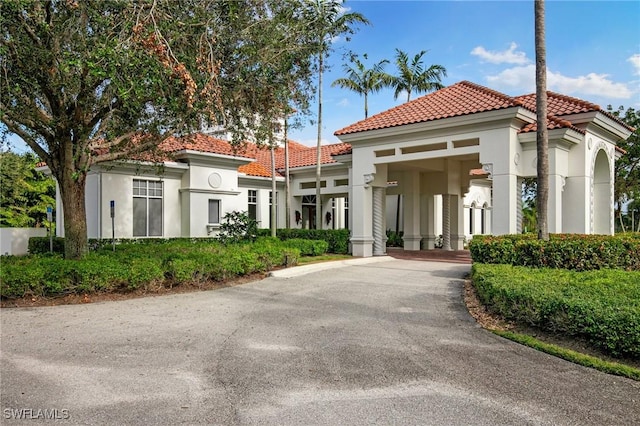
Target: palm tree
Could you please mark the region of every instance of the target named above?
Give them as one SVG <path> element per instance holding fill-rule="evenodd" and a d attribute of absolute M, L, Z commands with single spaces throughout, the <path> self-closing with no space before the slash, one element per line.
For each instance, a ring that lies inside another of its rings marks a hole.
<path fill-rule="evenodd" d="M 310 0 L 306 9 L 307 21 L 315 35 L 315 41 L 318 47 L 318 101 L 317 134 L 316 181 L 316 229 L 322 229 L 321 200 L 321 151 L 322 129 L 322 84 L 325 60 L 331 50 L 330 46 L 333 38 L 345 34 L 351 34 L 355 33 L 354 24 L 369 24 L 368 20 L 361 14 L 353 12 L 346 13 L 342 1 L 336 0 Z"/>
<path fill-rule="evenodd" d="M 441 83 L 442 78 L 447 76 L 445 67 L 435 64 L 425 69 L 423 63 L 423 56 L 428 52 L 424 50 L 414 56 L 410 64 L 408 54 L 400 49 L 396 49 L 396 65 L 398 69 L 399 75 L 391 77 L 389 85 L 395 89 L 394 99 L 397 99 L 401 92 L 407 92 L 407 101 L 409 101 L 413 92 L 420 93 L 424 93 L 441 89 L 445 86 Z"/>
<path fill-rule="evenodd" d="M 538 238 L 544 240 L 549 240 L 548 218 L 549 172 L 548 149 L 547 114 L 546 69 L 545 19 L 545 9 L 544 0 L 534 0 L 535 32 L 536 76 L 537 152 L 537 205 Z"/>
<path fill-rule="evenodd" d="M 359 60 L 358 55 L 351 55 L 351 60 L 354 66 L 344 64 L 343 67 L 347 77 L 339 78 L 332 83 L 332 87 L 337 86 L 345 88 L 364 96 L 364 106 L 365 118 L 368 118 L 368 94 L 377 92 L 389 84 L 389 76 L 384 71 L 384 67 L 389 61 L 385 59 L 378 62 L 369 69 Z M 367 54 L 363 54 L 363 58 L 368 59 Z"/>

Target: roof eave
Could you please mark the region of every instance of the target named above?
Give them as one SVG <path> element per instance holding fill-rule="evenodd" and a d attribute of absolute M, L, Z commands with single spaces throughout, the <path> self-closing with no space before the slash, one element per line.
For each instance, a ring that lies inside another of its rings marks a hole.
<path fill-rule="evenodd" d="M 525 121 L 530 121 L 533 117 L 532 112 L 521 106 L 517 105 L 504 108 L 432 120 L 405 124 L 377 129 L 367 130 L 344 134 L 340 134 L 334 133 L 343 143 L 352 143 L 367 139 L 374 139 L 413 133 L 421 131 L 427 131 L 436 130 L 444 128 L 486 123 L 492 121 L 497 121 L 516 118 Z"/>
<path fill-rule="evenodd" d="M 211 153 L 201 151 L 189 150 L 181 150 L 173 153 L 174 157 L 184 159 L 195 159 L 212 161 L 215 160 L 221 160 L 225 162 L 234 164 L 239 165 L 249 164 L 256 161 L 255 159 L 246 157 L 223 154 Z"/>

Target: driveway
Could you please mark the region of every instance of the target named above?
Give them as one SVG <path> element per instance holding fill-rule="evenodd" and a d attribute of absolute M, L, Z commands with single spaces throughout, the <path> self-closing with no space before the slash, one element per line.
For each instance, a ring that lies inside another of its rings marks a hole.
<path fill-rule="evenodd" d="M 459 424 L 490 425 L 503 424 L 596 425 L 633 424 L 640 420 L 640 383 L 575 365 L 502 339 L 476 326 L 462 304 L 462 277 L 470 270 L 468 265 L 377 258 L 344 262 L 337 267 L 313 266 L 308 269 L 285 270 L 275 277 L 223 290 L 83 305 L 1 310 L 1 402 L 3 424 L 35 424 L 33 420 L 15 421 L 14 417 L 58 416 L 57 424 L 386 424 Z"/>

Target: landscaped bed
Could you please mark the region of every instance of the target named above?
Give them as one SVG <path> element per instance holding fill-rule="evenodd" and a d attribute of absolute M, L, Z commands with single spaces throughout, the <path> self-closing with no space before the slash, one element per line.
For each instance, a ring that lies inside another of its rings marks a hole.
<path fill-rule="evenodd" d="M 557 235 L 547 243 L 528 237 L 514 236 L 474 238 L 469 247 L 474 261 L 472 279 L 479 298 L 488 311 L 522 328 L 526 327 L 566 338 L 576 339 L 607 355 L 636 364 L 640 358 L 640 240 L 635 234 L 612 237 L 600 236 L 567 236 Z"/>
<path fill-rule="evenodd" d="M 64 260 L 60 254 L 40 254 L 21 257 L 3 257 L 0 272 L 0 294 L 4 302 L 19 299 L 39 299 L 65 296 L 72 301 L 79 297 L 86 299 L 98 294 L 126 294 L 163 293 L 168 289 L 202 287 L 209 288 L 223 285 L 243 277 L 264 273 L 275 268 L 295 265 L 301 256 L 315 256 L 325 254 L 328 246 L 327 241 L 294 239 L 283 241 L 273 238 L 259 238 L 256 242 L 224 245 L 218 242 L 190 240 L 178 240 L 165 242 L 161 244 L 118 244 L 114 252 L 110 247 L 103 247 L 91 252 L 82 260 Z"/>

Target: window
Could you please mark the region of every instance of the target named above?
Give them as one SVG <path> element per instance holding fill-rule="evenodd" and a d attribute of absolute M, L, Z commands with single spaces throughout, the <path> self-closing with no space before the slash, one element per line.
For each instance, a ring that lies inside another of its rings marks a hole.
<path fill-rule="evenodd" d="M 269 193 L 269 207 L 270 205 L 269 214 L 269 227 L 271 227 L 272 219 L 272 212 L 271 207 L 273 203 L 273 194 L 271 190 Z M 276 191 L 276 198 L 275 202 L 276 208 L 276 225 L 277 223 L 278 214 L 277 209 L 277 200 L 278 194 Z"/>
<path fill-rule="evenodd" d="M 163 183 L 160 181 L 151 181 L 135 179 L 133 181 L 133 237 L 162 236 L 163 212 Z"/>
<path fill-rule="evenodd" d="M 221 210 L 220 207 L 221 201 L 217 199 L 209 199 L 208 208 L 208 224 L 220 224 L 220 214 Z"/>
<path fill-rule="evenodd" d="M 248 215 L 250 219 L 257 220 L 257 190 L 248 190 Z"/>
<path fill-rule="evenodd" d="M 485 234 L 486 232 L 486 211 L 488 207 L 486 203 L 485 203 L 482 208 L 481 211 L 481 234 Z"/>
<path fill-rule="evenodd" d="M 348 197 L 345 197 L 344 200 L 344 210 L 345 228 L 349 229 L 349 201 Z"/>
<path fill-rule="evenodd" d="M 475 219 L 474 210 L 475 204 L 472 204 L 470 208 L 469 209 L 469 234 L 474 234 L 474 217 Z"/>

